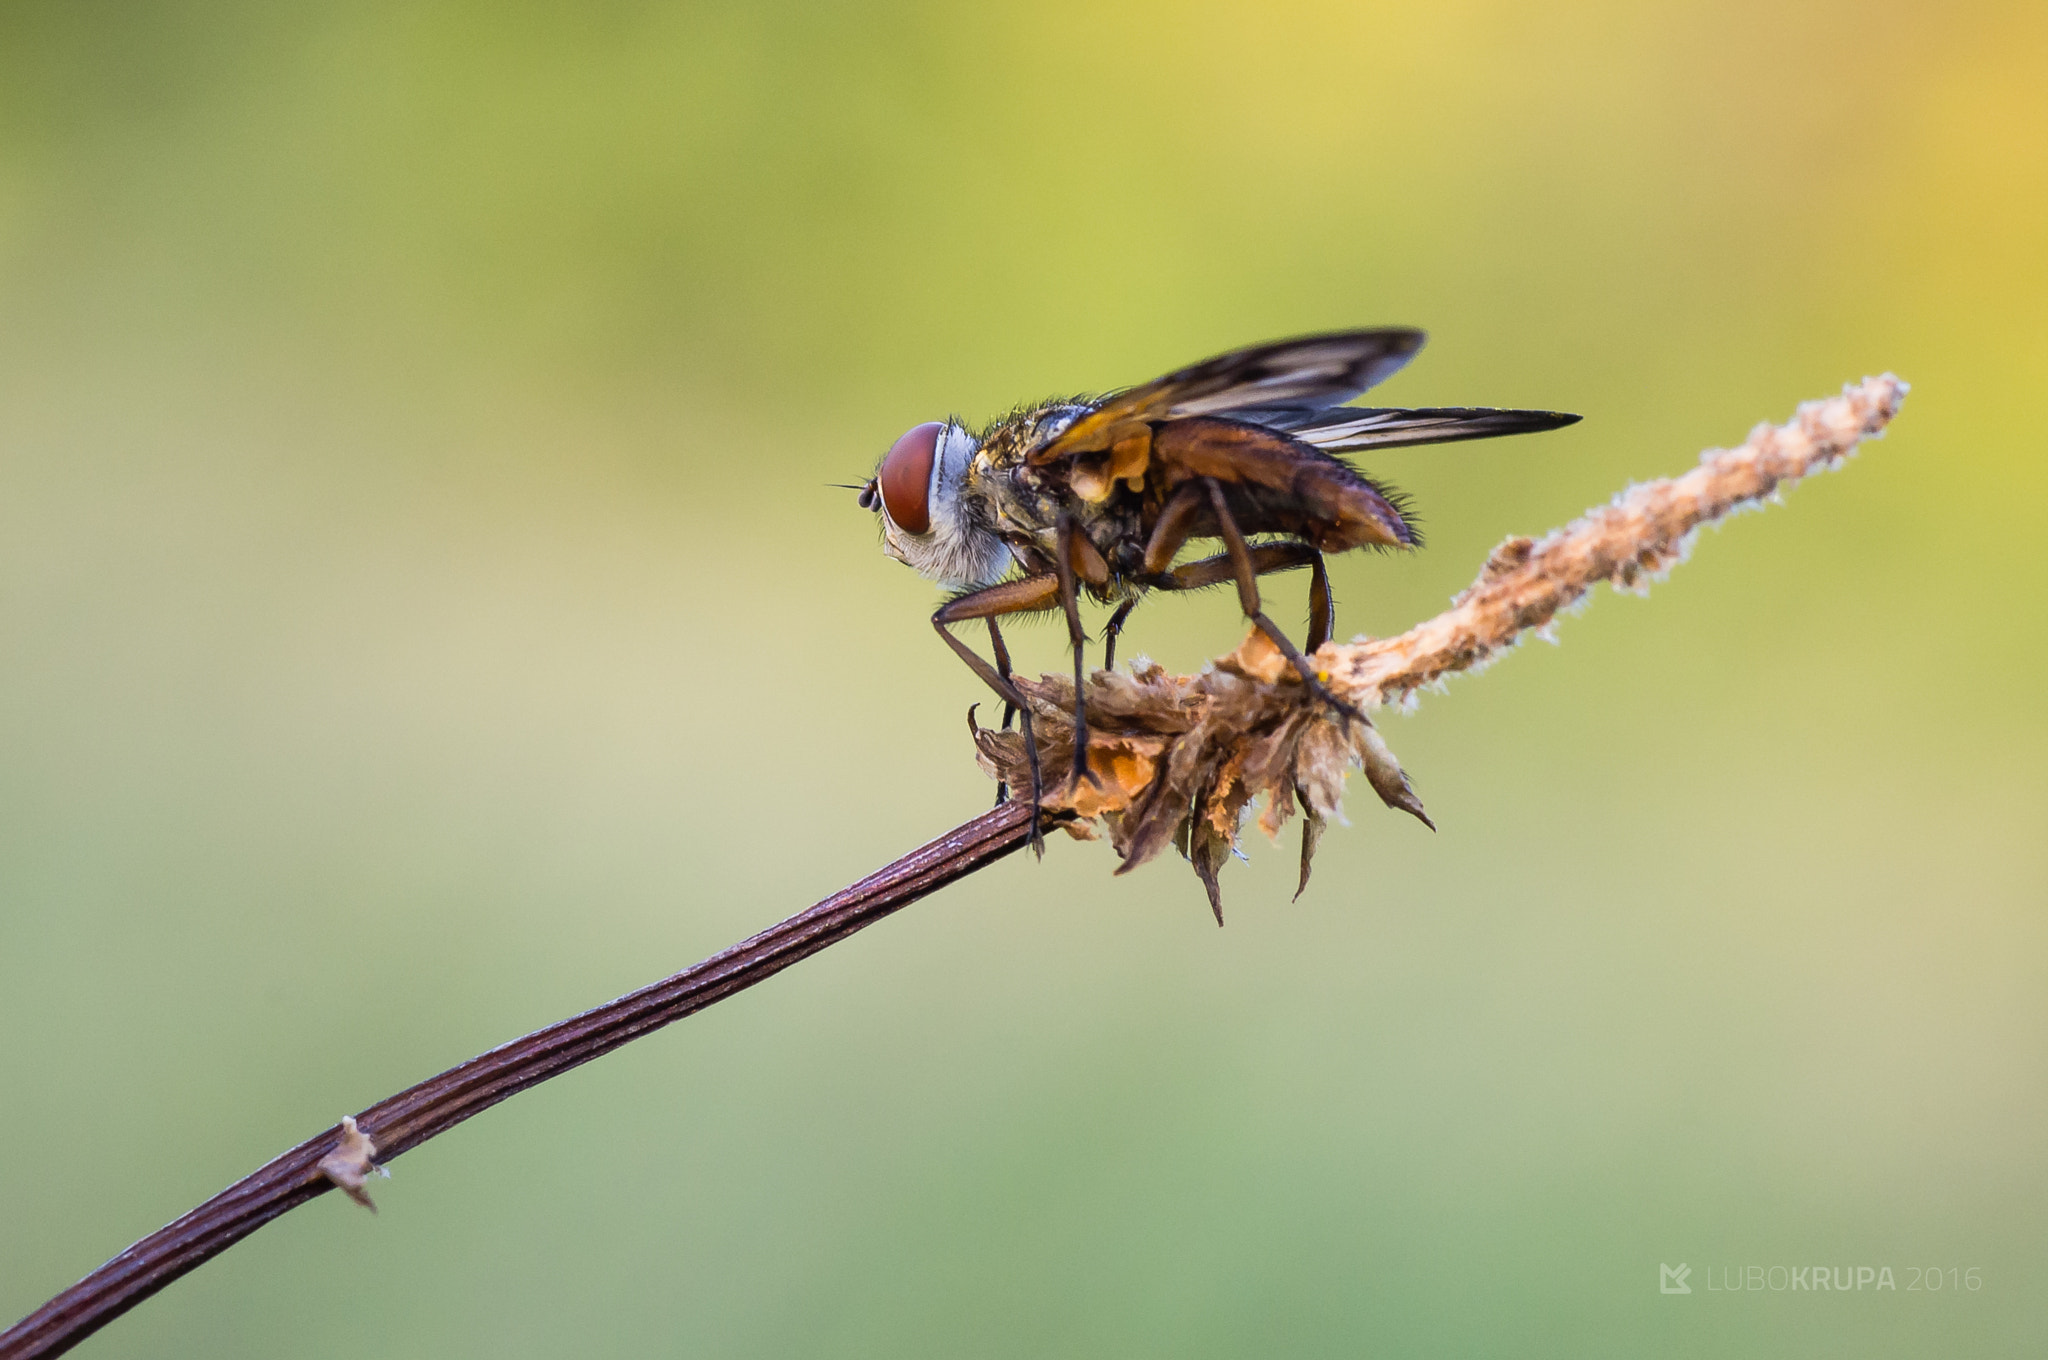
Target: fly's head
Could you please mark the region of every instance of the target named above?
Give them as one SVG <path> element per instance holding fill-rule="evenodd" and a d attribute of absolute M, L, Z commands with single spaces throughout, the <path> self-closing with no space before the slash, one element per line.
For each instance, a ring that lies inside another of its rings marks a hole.
<path fill-rule="evenodd" d="M 883 458 L 874 476 L 860 491 L 859 505 L 880 515 L 886 553 L 949 590 L 975 589 L 996 583 L 1011 569 L 1011 552 L 994 529 L 992 509 L 976 467 L 981 442 L 956 420 L 921 424 L 901 436 Z"/>

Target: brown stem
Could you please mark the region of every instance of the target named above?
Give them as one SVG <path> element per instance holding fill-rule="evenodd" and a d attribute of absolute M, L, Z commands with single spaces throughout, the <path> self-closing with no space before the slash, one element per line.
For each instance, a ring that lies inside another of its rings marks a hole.
<path fill-rule="evenodd" d="M 1030 808 L 1012 801 L 976 818 L 812 907 L 672 977 L 501 1046 L 374 1105 L 353 1118 L 356 1127 L 375 1144 L 377 1161 L 385 1163 L 496 1103 L 770 977 L 776 972 L 1029 843 L 1033 818 Z M 172 1223 L 136 1243 L 0 1335 L 0 1360 L 59 1355 L 129 1309 L 271 1220 L 337 1186 L 322 1160 L 343 1160 L 360 1139 L 339 1124 L 272 1161 Z"/>

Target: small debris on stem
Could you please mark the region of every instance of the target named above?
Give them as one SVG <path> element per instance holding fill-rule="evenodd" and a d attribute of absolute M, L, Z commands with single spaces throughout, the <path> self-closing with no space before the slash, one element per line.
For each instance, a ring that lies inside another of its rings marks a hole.
<path fill-rule="evenodd" d="M 377 1149 L 372 1141 L 358 1126 L 354 1117 L 344 1115 L 341 1120 L 341 1135 L 334 1149 L 317 1163 L 319 1172 L 357 1203 L 375 1213 L 376 1207 L 364 1187 L 371 1174 L 388 1177 L 388 1170 L 376 1164 Z"/>

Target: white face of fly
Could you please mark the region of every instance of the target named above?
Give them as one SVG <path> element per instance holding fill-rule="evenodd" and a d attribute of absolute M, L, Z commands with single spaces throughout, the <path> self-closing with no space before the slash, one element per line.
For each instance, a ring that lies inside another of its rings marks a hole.
<path fill-rule="evenodd" d="M 883 459 L 875 478 L 862 493 L 861 504 L 880 513 L 886 553 L 951 591 L 974 589 L 994 584 L 1010 572 L 1011 552 L 979 513 L 967 484 L 978 442 L 957 422 L 922 424 L 902 436 Z"/>

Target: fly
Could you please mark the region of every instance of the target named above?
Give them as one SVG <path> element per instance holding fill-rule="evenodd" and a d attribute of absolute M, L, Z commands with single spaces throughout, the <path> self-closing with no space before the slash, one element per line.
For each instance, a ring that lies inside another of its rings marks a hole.
<path fill-rule="evenodd" d="M 1331 638 L 1334 618 L 1325 554 L 1368 548 L 1407 550 L 1422 543 L 1400 496 L 1339 456 L 1362 450 L 1459 441 L 1553 429 L 1580 419 L 1562 412 L 1484 408 L 1388 409 L 1346 405 L 1405 365 L 1425 342 L 1420 330 L 1386 327 L 1313 335 L 1231 351 L 1106 397 L 1053 400 L 1020 408 L 976 433 L 957 419 L 919 424 L 895 441 L 858 500 L 880 517 L 886 552 L 952 593 L 931 619 L 940 636 L 1006 704 L 1004 724 L 1021 715 L 1037 803 L 1042 793 L 1030 708 L 1015 683 L 998 618 L 1015 613 L 1062 610 L 1075 658 L 1074 780 L 1097 780 L 1089 766 L 1081 595 L 1115 607 L 1104 632 L 1104 668 L 1113 667 L 1117 639 L 1133 608 L 1146 594 L 1234 583 L 1244 616 L 1284 654 L 1315 698 L 1351 719 L 1363 716 L 1328 690 L 1307 657 Z M 1302 567 L 1310 571 L 1308 633 L 1299 649 L 1264 612 L 1257 577 Z M 979 618 L 987 622 L 994 660 L 985 659 L 951 630 Z M 1223 551 L 1176 565 L 1174 560 L 1192 539 L 1219 540 Z"/>

